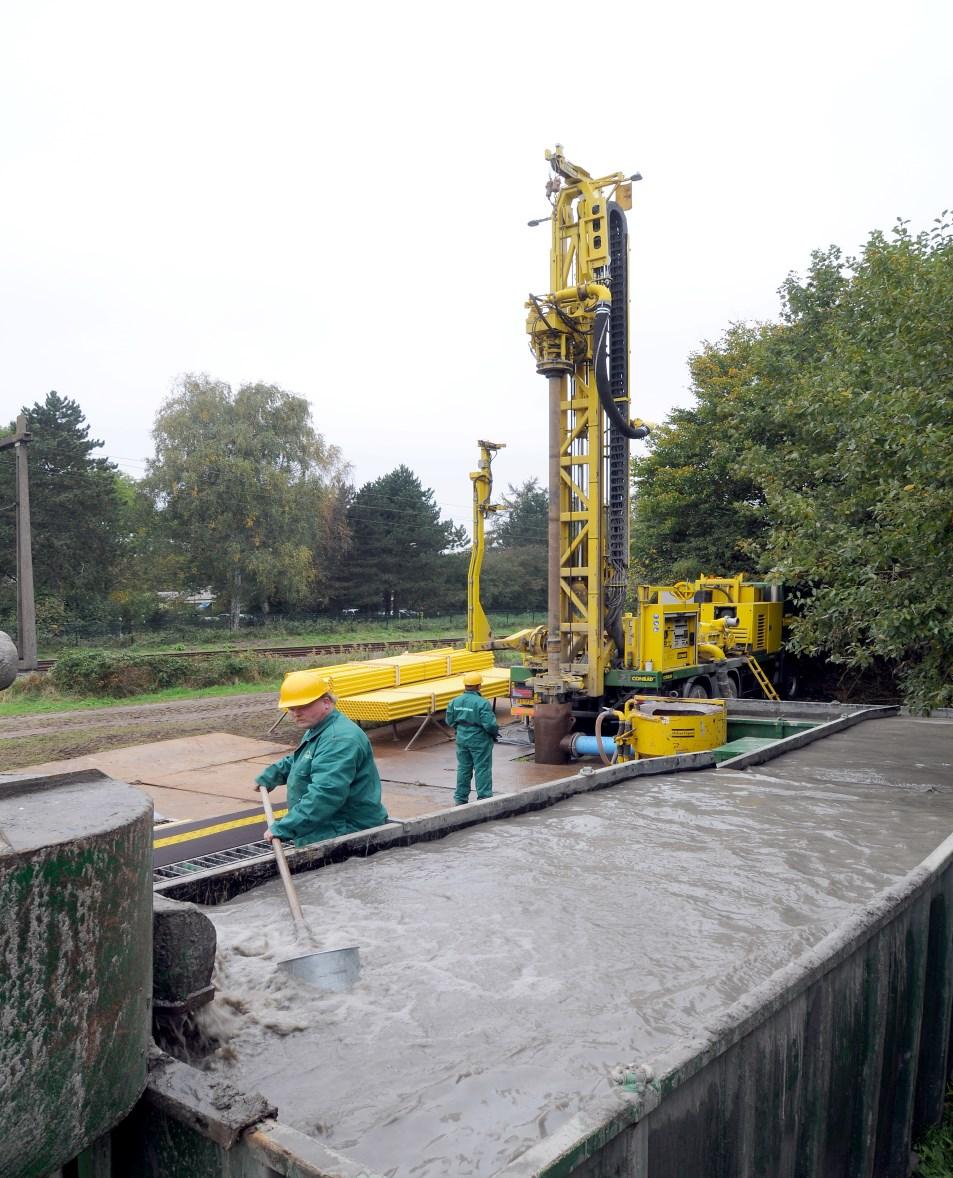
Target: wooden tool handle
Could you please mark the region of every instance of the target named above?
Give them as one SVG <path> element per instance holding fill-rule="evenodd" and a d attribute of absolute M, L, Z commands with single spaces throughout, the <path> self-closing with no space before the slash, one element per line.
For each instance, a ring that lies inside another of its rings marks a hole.
<path fill-rule="evenodd" d="M 311 936 L 292 881 L 290 870 L 286 861 L 280 839 L 276 836 L 271 839 L 271 846 L 277 861 L 279 871 L 289 904 L 298 935 L 310 938 Z M 275 821 L 268 790 L 262 785 L 260 791 L 269 828 Z"/>

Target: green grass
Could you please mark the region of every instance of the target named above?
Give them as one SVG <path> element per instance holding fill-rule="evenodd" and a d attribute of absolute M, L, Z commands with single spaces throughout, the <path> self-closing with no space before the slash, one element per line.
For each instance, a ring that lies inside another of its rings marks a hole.
<path fill-rule="evenodd" d="M 184 627 L 172 625 L 156 630 L 143 629 L 122 635 L 103 635 L 78 639 L 39 635 L 41 657 L 54 658 L 58 655 L 77 650 L 92 650 L 160 653 L 164 651 L 193 650 L 233 651 L 236 647 L 245 648 L 279 645 L 303 645 L 387 640 L 412 642 L 420 639 L 463 635 L 466 630 L 466 614 L 424 620 L 374 621 L 359 622 L 331 620 L 326 622 L 282 623 L 245 627 L 233 632 L 222 626 L 211 626 L 207 629 L 192 625 Z M 507 625 L 506 633 L 519 627 Z"/>
<path fill-rule="evenodd" d="M 0 718 L 12 718 L 25 715 L 132 706 L 192 699 L 273 692 L 277 693 L 281 680 L 277 677 L 274 681 L 233 684 L 200 688 L 171 688 L 130 697 L 112 698 L 103 696 L 91 697 L 74 697 L 53 693 L 40 697 L 4 698 L 0 704 Z"/>
<path fill-rule="evenodd" d="M 51 658 L 76 650 L 162 653 L 166 651 L 197 650 L 230 652 L 237 648 L 253 649 L 262 646 L 290 646 L 389 641 L 403 641 L 409 644 L 427 639 L 464 636 L 466 631 L 466 612 L 434 618 L 419 619 L 349 621 L 333 619 L 306 623 L 280 622 L 263 626 L 249 626 L 234 632 L 215 626 L 211 633 L 197 626 L 179 627 L 172 625 L 166 630 L 142 630 L 121 637 L 101 637 L 72 641 L 40 635 L 40 658 Z M 545 622 L 544 614 L 503 613 L 489 618 L 495 634 L 504 635 Z"/>
<path fill-rule="evenodd" d="M 953 1178 L 953 1088 L 947 1092 L 943 1118 L 940 1124 L 927 1131 L 913 1147 L 920 1161 L 914 1173 L 916 1178 Z"/>

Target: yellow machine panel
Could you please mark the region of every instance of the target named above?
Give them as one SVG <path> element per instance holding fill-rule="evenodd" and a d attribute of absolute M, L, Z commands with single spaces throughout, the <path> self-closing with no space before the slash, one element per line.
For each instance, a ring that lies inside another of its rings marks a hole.
<path fill-rule="evenodd" d="M 698 608 L 692 605 L 660 602 L 649 604 L 643 603 L 633 621 L 636 631 L 636 659 L 632 665 L 648 671 L 663 671 L 695 665 L 697 661 Z"/>
<path fill-rule="evenodd" d="M 695 665 L 698 661 L 700 634 L 698 605 L 671 586 L 639 585 L 638 590 L 638 613 L 626 614 L 622 617 L 624 641 L 623 666 L 656 673 Z"/>

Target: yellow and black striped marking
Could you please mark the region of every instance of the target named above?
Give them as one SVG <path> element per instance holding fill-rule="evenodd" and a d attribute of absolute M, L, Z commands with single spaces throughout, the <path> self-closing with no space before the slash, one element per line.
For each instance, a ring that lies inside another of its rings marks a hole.
<path fill-rule="evenodd" d="M 261 808 L 253 808 L 210 818 L 157 825 L 154 829 L 154 867 L 160 867 L 244 845 L 259 840 L 267 824 Z M 287 807 L 274 810 L 276 819 L 287 813 Z"/>

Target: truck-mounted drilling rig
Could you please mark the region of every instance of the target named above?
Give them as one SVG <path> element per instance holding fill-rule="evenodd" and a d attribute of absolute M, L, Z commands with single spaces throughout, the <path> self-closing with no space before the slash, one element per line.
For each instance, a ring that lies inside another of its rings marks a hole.
<path fill-rule="evenodd" d="M 472 649 L 515 648 L 524 652 L 524 666 L 512 668 L 514 695 L 532 701 L 536 761 L 551 764 L 566 761 L 567 736 L 575 721 L 592 726 L 598 715 L 636 693 L 697 697 L 738 695 L 742 673 L 751 673 L 765 694 L 778 698 L 756 657 L 774 656 L 780 649 L 782 607 L 779 586 L 732 577 L 706 577 L 670 586 L 639 586 L 637 614 L 625 613 L 628 584 L 630 481 L 630 441 L 646 438 L 650 426 L 629 416 L 629 319 L 627 210 L 632 206 L 632 184 L 642 177 L 615 172 L 598 178 L 568 160 L 560 145 L 545 154 L 553 171 L 545 189 L 552 213 L 529 224 L 551 223 L 549 292 L 528 297 L 526 326 L 538 373 L 547 379 L 549 436 L 548 600 L 546 626 L 494 640 L 479 601 L 479 569 L 483 551 L 483 524 L 492 511 L 490 467 L 499 445 L 482 441 L 480 467 L 474 474 L 474 545 L 470 571 L 469 639 Z"/>

